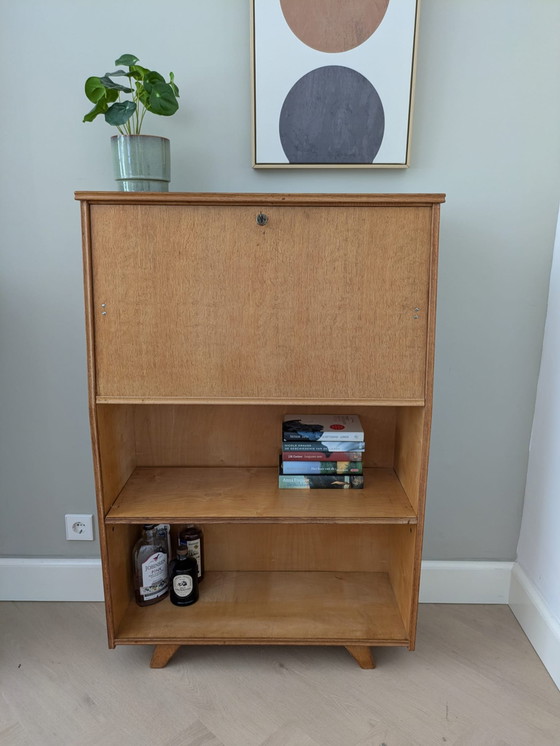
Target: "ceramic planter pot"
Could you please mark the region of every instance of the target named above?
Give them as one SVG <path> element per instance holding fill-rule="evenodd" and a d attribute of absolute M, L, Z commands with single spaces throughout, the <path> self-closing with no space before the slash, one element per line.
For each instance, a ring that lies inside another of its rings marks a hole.
<path fill-rule="evenodd" d="M 170 141 L 166 138 L 147 135 L 116 135 L 111 138 L 114 176 L 119 186 L 119 191 L 129 191 L 140 192 L 144 191 L 165 192 L 169 191 L 170 173 Z"/>

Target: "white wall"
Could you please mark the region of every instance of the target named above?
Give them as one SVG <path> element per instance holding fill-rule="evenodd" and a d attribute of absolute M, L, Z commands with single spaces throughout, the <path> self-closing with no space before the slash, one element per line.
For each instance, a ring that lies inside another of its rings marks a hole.
<path fill-rule="evenodd" d="M 250 168 L 249 0 L 172 0 L 157 6 L 144 0 L 48 0 L 0 0 L 0 65 L 4 81 L 0 146 L 1 306 L 0 310 L 1 478 L 0 555 L 92 556 L 98 546 L 64 541 L 63 516 L 65 512 L 94 512 L 94 499 L 87 416 L 79 214 L 73 190 L 113 189 L 109 155 L 110 129 L 102 122 L 80 123 L 89 106 L 82 92 L 85 77 L 109 70 L 120 53 L 134 52 L 143 63 L 165 72 L 173 70 L 182 93 L 180 113 L 168 120 L 152 118 L 145 131 L 171 137 L 173 190 L 244 191 L 448 192 L 442 218 L 434 422 L 425 551 L 429 559 L 513 559 L 518 539 L 556 215 L 560 201 L 558 124 L 560 120 L 559 51 L 560 4 L 543 0 L 422 0 L 411 168 L 403 171 L 255 171 Z"/>
<path fill-rule="evenodd" d="M 523 514 L 518 551 L 518 562 L 528 578 L 540 593 L 550 613 L 560 624 L 560 542 L 559 538 L 560 520 L 560 225 L 559 221 L 551 275 L 548 308 L 532 435 Z"/>

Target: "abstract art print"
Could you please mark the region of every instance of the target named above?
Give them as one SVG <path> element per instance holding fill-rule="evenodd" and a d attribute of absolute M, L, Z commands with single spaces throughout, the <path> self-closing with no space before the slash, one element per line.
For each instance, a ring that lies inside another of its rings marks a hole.
<path fill-rule="evenodd" d="M 409 156 L 418 0 L 252 0 L 253 128 L 253 166 L 259 168 L 407 167 Z"/>

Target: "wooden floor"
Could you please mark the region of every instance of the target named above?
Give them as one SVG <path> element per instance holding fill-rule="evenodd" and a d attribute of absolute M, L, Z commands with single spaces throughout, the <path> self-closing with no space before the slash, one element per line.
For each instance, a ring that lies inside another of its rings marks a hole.
<path fill-rule="evenodd" d="M 560 695 L 507 606 L 421 605 L 417 650 L 376 649 L 377 669 L 362 671 L 344 648 L 290 647 L 182 647 L 165 670 L 150 670 L 151 647 L 122 646 L 113 651 L 106 649 L 103 605 L 92 603 L 0 603 L 0 746 L 123 746 L 145 744 L 161 746 L 433 746 L 440 744 L 467 746 L 525 746 L 560 743 Z"/>

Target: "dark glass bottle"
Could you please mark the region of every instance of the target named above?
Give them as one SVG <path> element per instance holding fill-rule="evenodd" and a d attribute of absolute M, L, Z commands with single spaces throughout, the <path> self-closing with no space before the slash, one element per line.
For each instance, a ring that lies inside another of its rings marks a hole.
<path fill-rule="evenodd" d="M 143 526 L 143 533 L 135 545 L 133 552 L 134 588 L 136 602 L 141 606 L 147 606 L 158 602 L 168 595 L 168 563 L 167 544 L 158 534 L 155 524 L 148 524 Z"/>
<path fill-rule="evenodd" d="M 198 581 L 198 566 L 195 558 L 190 556 L 186 547 L 180 547 L 177 551 L 177 558 L 173 564 L 170 574 L 170 599 L 173 604 L 179 606 L 187 606 L 196 602 L 199 598 Z"/>
<path fill-rule="evenodd" d="M 203 540 L 203 535 L 201 529 L 193 524 L 189 524 L 186 528 L 181 531 L 179 537 L 179 547 L 187 547 L 189 555 L 196 559 L 198 567 L 198 581 L 201 582 L 204 576 L 204 563 Z"/>

